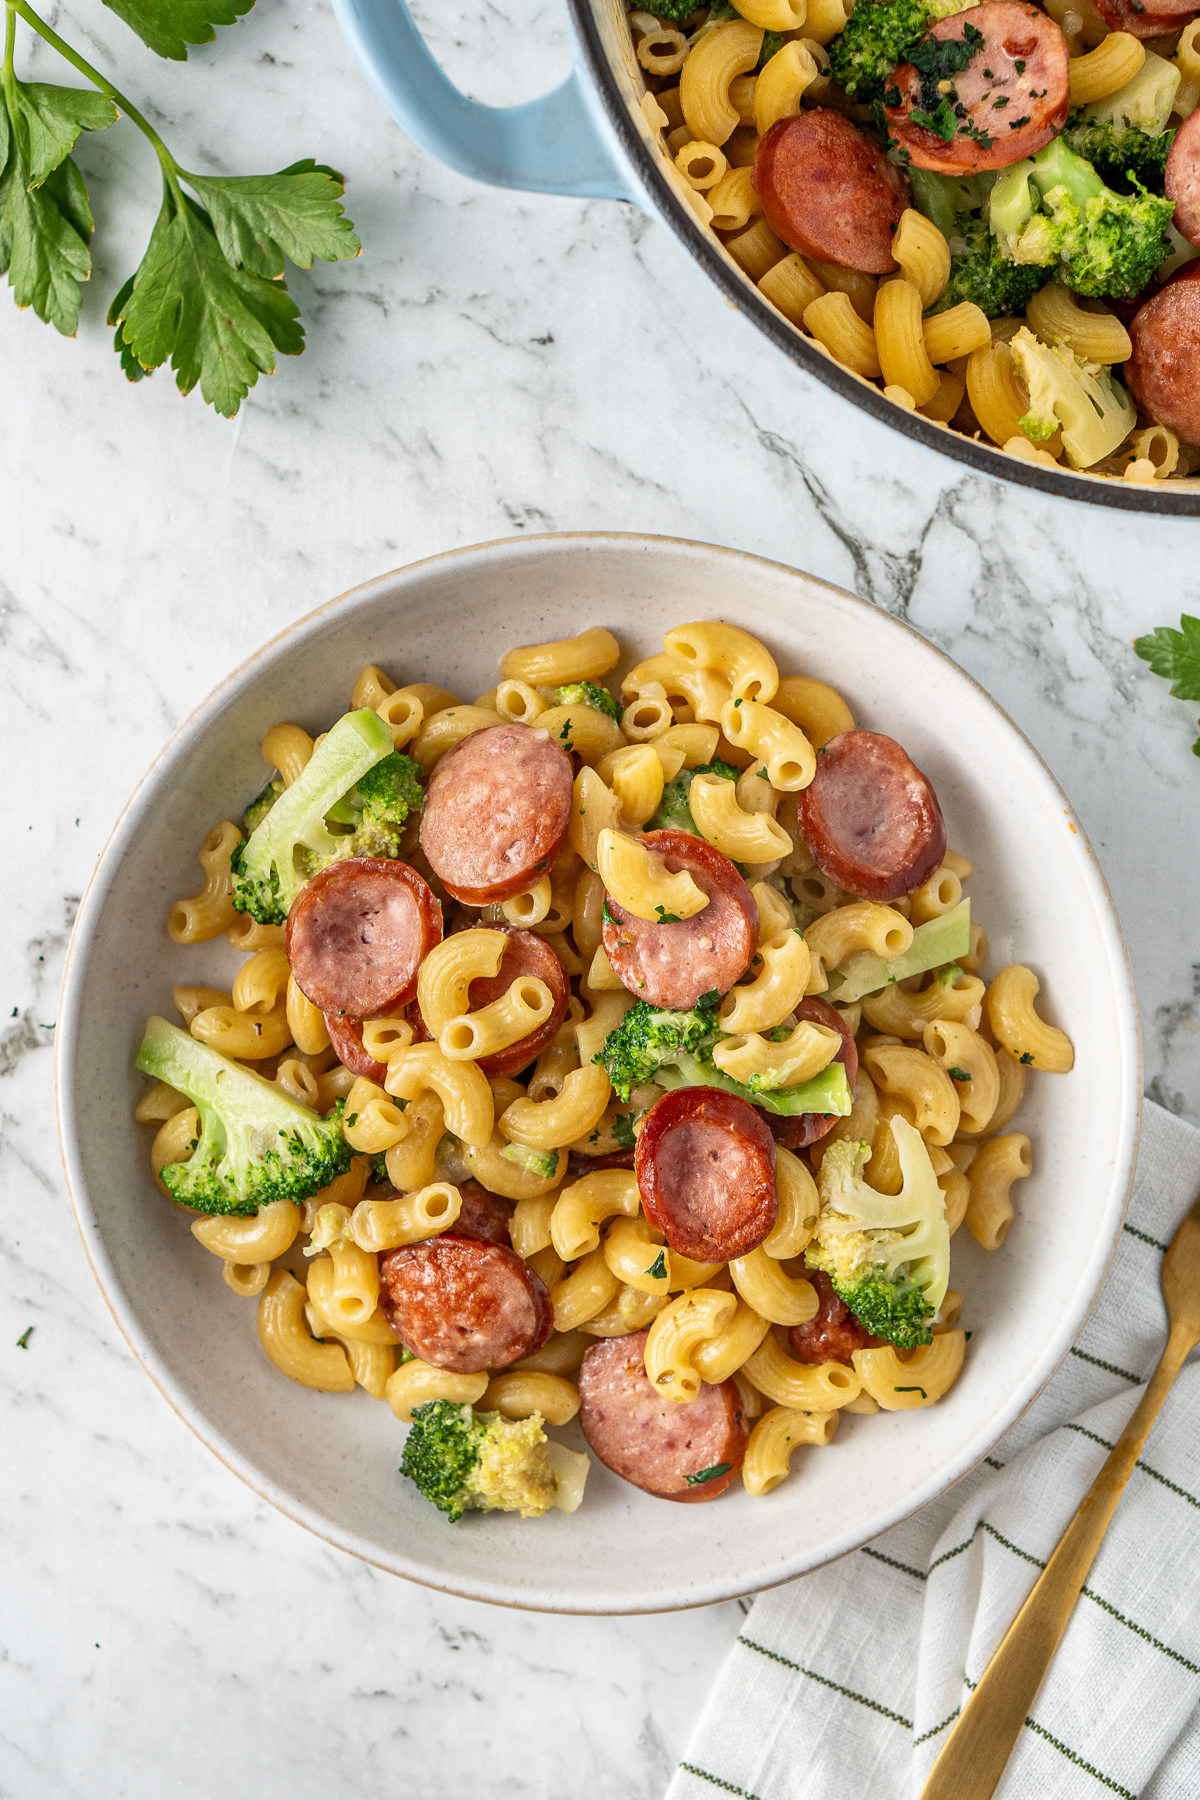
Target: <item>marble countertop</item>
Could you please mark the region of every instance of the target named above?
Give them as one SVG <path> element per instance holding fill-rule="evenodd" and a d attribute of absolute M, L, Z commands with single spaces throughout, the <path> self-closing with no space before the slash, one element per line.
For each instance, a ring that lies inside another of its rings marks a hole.
<path fill-rule="evenodd" d="M 6 1544 L 0 1684 L 0 1793 L 22 1800 L 346 1795 L 431 1800 L 447 1794 L 636 1800 L 658 1796 L 740 1617 L 734 1603 L 694 1614 L 598 1621 L 505 1613 L 405 1585 L 334 1552 L 261 1504 L 196 1443 L 132 1361 L 85 1267 L 63 1190 L 55 1140 L 51 1064 L 58 982 L 74 907 L 121 803 L 175 725 L 233 664 L 300 614 L 365 578 L 437 550 L 512 533 L 579 528 L 639 530 L 724 542 L 812 570 L 908 620 L 976 675 L 1027 733 L 1069 792 L 1100 856 L 1124 923 L 1141 999 L 1148 1091 L 1173 1110 L 1200 1118 L 1197 784 L 1190 715 L 1131 654 L 1131 637 L 1196 606 L 1197 526 L 1111 514 L 989 484 L 877 427 L 779 360 L 702 279 L 667 231 L 628 208 L 487 191 L 430 163 L 389 123 L 355 68 L 326 7 L 291 3 L 259 10 L 182 66 L 159 63 L 107 12 L 71 5 L 57 21 L 125 84 L 192 167 L 220 173 L 279 167 L 307 153 L 344 169 L 363 259 L 294 278 L 310 342 L 227 423 L 176 393 L 167 374 L 126 387 L 102 316 L 140 254 L 156 204 L 151 156 L 128 125 L 80 147 L 100 228 L 79 338 L 69 343 L 0 297 L 0 668 L 7 725 L 0 880 L 0 1185 L 3 1195 L 0 1399 Z M 530 98 L 565 70 L 569 49 L 557 5 L 464 3 L 439 10 L 432 41 L 456 79 L 487 101 Z M 60 81 L 62 66 L 22 44 L 20 72 Z"/>

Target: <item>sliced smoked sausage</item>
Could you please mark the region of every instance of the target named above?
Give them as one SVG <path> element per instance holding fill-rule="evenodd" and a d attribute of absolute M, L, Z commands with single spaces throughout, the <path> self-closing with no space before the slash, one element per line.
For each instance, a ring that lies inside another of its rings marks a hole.
<path fill-rule="evenodd" d="M 1185 265 L 1136 314 L 1129 328 L 1134 355 L 1124 366 L 1126 382 L 1143 412 L 1154 422 L 1170 428 L 1188 445 L 1200 444 L 1200 260 Z"/>
<path fill-rule="evenodd" d="M 387 1073 L 386 1066 L 371 1056 L 364 1046 L 361 1020 L 344 1017 L 336 1013 L 327 1013 L 324 1018 L 331 1045 L 339 1061 L 353 1073 L 382 1086 Z"/>
<path fill-rule="evenodd" d="M 537 934 L 521 928 L 501 925 L 488 928 L 506 931 L 509 941 L 496 977 L 477 977 L 468 988 L 469 1011 L 478 1011 L 506 993 L 512 982 L 523 977 L 537 977 L 546 983 L 554 1000 L 554 1009 L 544 1024 L 508 1048 L 478 1059 L 478 1067 L 489 1079 L 513 1074 L 529 1065 L 554 1038 L 565 1019 L 570 1000 L 569 980 L 560 959 L 551 945 Z M 432 1036 L 417 1005 L 412 1005 L 408 1014 L 416 1042 L 430 1041 Z"/>
<path fill-rule="evenodd" d="M 816 1367 L 829 1360 L 850 1364 L 854 1350 L 879 1347 L 884 1341 L 869 1334 L 838 1294 L 828 1274 L 821 1270 L 810 1270 L 807 1276 L 817 1292 L 820 1305 L 817 1315 L 805 1324 L 790 1328 L 790 1343 L 793 1356 L 800 1361 Z"/>
<path fill-rule="evenodd" d="M 818 753 L 814 780 L 800 795 L 799 813 L 802 833 L 821 871 L 841 887 L 862 898 L 881 903 L 912 893 L 940 867 L 946 844 L 944 821 L 933 787 L 896 741 L 881 734 L 856 729 L 835 737 Z"/>
<path fill-rule="evenodd" d="M 503 901 L 530 888 L 550 867 L 564 842 L 570 818 L 573 787 L 572 765 L 564 749 L 544 731 L 516 722 L 484 729 L 467 738 L 439 761 L 428 786 L 420 829 L 420 843 L 432 869 L 452 896 L 470 906 Z"/>
<path fill-rule="evenodd" d="M 938 20 L 892 76 L 884 90 L 884 112 L 891 134 L 917 167 L 957 176 L 1004 168 L 1038 152 L 1064 127 L 1069 107 L 1069 49 L 1060 27 L 1043 12 L 1021 0 L 986 0 L 986 3 Z"/>
<path fill-rule="evenodd" d="M 1168 155 L 1165 171 L 1164 193 L 1175 205 L 1173 224 L 1183 237 L 1195 247 L 1200 247 L 1200 108 L 1185 119 L 1177 131 Z"/>
<path fill-rule="evenodd" d="M 641 841 L 663 857 L 669 874 L 685 869 L 709 898 L 709 904 L 689 919 L 668 923 L 647 922 L 627 912 L 609 897 L 601 930 L 604 950 L 623 985 L 638 998 L 663 1009 L 688 1010 L 704 995 L 714 991 L 723 996 L 746 970 L 754 953 L 759 929 L 758 906 L 731 860 L 692 832 L 665 828 L 644 834 Z"/>
<path fill-rule="evenodd" d="M 404 1004 L 415 995 L 417 973 L 422 959 L 442 939 L 442 909 L 424 879 L 400 860 L 360 857 L 330 863 L 307 884 L 291 907 L 286 925 L 285 950 L 298 987 L 325 1014 L 342 1014 L 358 1020 L 379 1016 Z"/>
<path fill-rule="evenodd" d="M 613 1472 L 654 1496 L 684 1503 L 709 1501 L 724 1492 L 741 1468 L 749 1438 L 735 1381 L 714 1385 L 703 1382 L 696 1400 L 680 1404 L 663 1399 L 646 1376 L 644 1362 L 646 1330 L 637 1333 L 596 1343 L 585 1355 L 579 1371 L 580 1425 L 592 1451 Z"/>
<path fill-rule="evenodd" d="M 809 1113 L 789 1117 L 764 1112 L 764 1117 L 777 1144 L 791 1150 L 797 1150 L 817 1141 L 833 1129 L 840 1115 Z M 833 1060 L 841 1062 L 845 1068 L 848 1085 L 853 1090 L 858 1068 L 857 1044 L 845 1021 L 832 1005 L 817 996 L 803 999 L 795 1010 L 797 1019 L 824 1025 L 839 1032 L 842 1038 L 842 1045 Z"/>
<path fill-rule="evenodd" d="M 911 197 L 908 179 L 841 113 L 817 107 L 778 121 L 759 141 L 753 169 L 753 186 L 761 199 L 768 224 L 787 245 L 803 255 L 869 273 L 892 272 L 896 267 L 891 248 L 892 235 Z"/>
<path fill-rule="evenodd" d="M 461 1209 L 453 1227 L 454 1234 L 512 1248 L 509 1225 L 515 1206 L 514 1202 L 494 1194 L 472 1178 L 456 1183 L 461 1197 Z"/>
<path fill-rule="evenodd" d="M 1160 0 L 1154 11 L 1145 10 L 1137 0 L 1095 0 L 1097 10 L 1114 31 L 1120 31 L 1140 39 L 1160 36 L 1180 29 L 1197 12 L 1192 0 Z"/>
<path fill-rule="evenodd" d="M 647 1221 L 663 1233 L 670 1248 L 698 1262 L 722 1262 L 747 1254 L 765 1239 L 777 1221 L 775 1142 L 761 1112 L 738 1097 L 716 1088 L 692 1087 L 670 1091 L 646 1113 L 635 1149 L 636 1176 Z"/>
<path fill-rule="evenodd" d="M 502 1368 L 544 1346 L 553 1330 L 553 1310 L 545 1285 L 512 1249 L 503 1244 L 449 1232 L 437 1237 L 387 1252 L 380 1260 L 380 1306 L 405 1347 L 427 1363 L 457 1373 L 475 1373 Z"/>

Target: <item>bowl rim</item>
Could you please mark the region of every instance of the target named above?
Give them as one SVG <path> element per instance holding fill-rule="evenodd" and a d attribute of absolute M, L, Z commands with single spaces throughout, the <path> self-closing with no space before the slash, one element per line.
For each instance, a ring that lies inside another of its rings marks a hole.
<path fill-rule="evenodd" d="M 1200 518 L 1200 487 L 1179 492 L 1171 481 L 1138 483 L 1020 461 L 989 442 L 973 439 L 889 401 L 883 392 L 834 361 L 788 324 L 749 281 L 737 275 L 698 220 L 669 185 L 647 143 L 636 128 L 622 96 L 597 27 L 593 0 L 567 0 L 578 38 L 611 125 L 657 211 L 691 255 L 734 307 L 748 317 L 782 354 L 876 420 L 921 444 L 986 476 L 1054 496 L 1129 512 L 1176 518 Z"/>
<path fill-rule="evenodd" d="M 773 559 L 697 540 L 642 533 L 584 531 L 501 538 L 439 552 L 361 582 L 289 623 L 245 658 L 189 712 L 158 751 L 119 813 L 85 887 L 65 957 L 55 1047 L 55 1092 L 58 1145 L 68 1197 L 87 1261 L 109 1311 L 139 1365 L 177 1415 L 227 1469 L 285 1516 L 342 1552 L 436 1591 L 520 1610 L 582 1616 L 644 1614 L 690 1609 L 767 1591 L 857 1550 L 957 1485 L 1036 1400 L 1063 1362 L 1098 1296 L 1114 1257 L 1134 1181 L 1142 1114 L 1143 1055 L 1132 968 L 1115 906 L 1092 845 L 1052 772 L 1027 737 L 975 678 L 907 622 L 831 583 Z M 397 581 L 419 579 L 422 572 L 482 556 L 515 557 L 585 549 L 592 544 L 620 548 L 632 557 L 685 551 L 756 564 L 811 584 L 915 638 L 926 652 L 947 664 L 1012 734 L 1016 744 L 1060 800 L 1083 853 L 1081 864 L 1118 979 L 1113 997 L 1123 1058 L 1137 1076 L 1122 1104 L 1114 1171 L 1125 1170 L 1125 1184 L 1115 1181 L 1077 1292 L 1087 1297 L 1063 1316 L 1034 1369 L 980 1440 L 978 1432 L 957 1457 L 873 1522 L 869 1533 L 853 1527 L 818 1562 L 789 1568 L 748 1588 L 717 1579 L 687 1593 L 639 1606 L 635 1594 L 590 1597 L 587 1604 L 565 1604 L 548 1594 L 530 1596 L 504 1580 L 458 1585 L 403 1556 L 388 1557 L 356 1533 L 332 1529 L 328 1520 L 267 1478 L 179 1388 L 172 1369 L 145 1337 L 92 1209 L 75 1126 L 75 1079 L 82 997 L 89 954 L 105 900 L 138 827 L 160 770 L 231 701 L 288 642 L 306 636 L 337 611 L 350 611 Z"/>

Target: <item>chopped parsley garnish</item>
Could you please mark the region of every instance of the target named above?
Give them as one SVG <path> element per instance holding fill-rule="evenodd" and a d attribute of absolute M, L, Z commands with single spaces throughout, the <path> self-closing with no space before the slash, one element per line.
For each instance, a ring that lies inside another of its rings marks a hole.
<path fill-rule="evenodd" d="M 633 1127 L 632 1114 L 617 1113 L 614 1117 L 612 1127 L 612 1136 L 621 1150 L 628 1150 L 634 1148 L 636 1142 Z"/>
<path fill-rule="evenodd" d="M 654 907 L 659 922 L 665 924 L 682 922 L 680 916 L 667 911 L 663 905 L 659 904 Z"/>
<path fill-rule="evenodd" d="M 646 1271 L 647 1275 L 656 1280 L 665 1278 L 668 1272 L 666 1263 L 665 1250 L 660 1250 L 654 1262 Z M 697 1480 L 701 1477 L 689 1477 L 689 1480 Z"/>
<path fill-rule="evenodd" d="M 1019 1060 L 1024 1065 L 1031 1065 L 1035 1060 L 1032 1052 L 1027 1051 L 1022 1053 Z"/>
<path fill-rule="evenodd" d="M 723 1462 L 696 1473 L 687 1476 L 686 1480 L 689 1485 L 702 1484 L 727 1474 L 730 1466 L 727 1462 Z"/>
<path fill-rule="evenodd" d="M 964 1082 L 970 1081 L 971 1077 L 969 1073 L 956 1065 L 949 1066 L 948 1072 L 952 1079 Z"/>
<path fill-rule="evenodd" d="M 896 1386 L 893 1391 L 900 1393 L 919 1392 L 924 1400 L 928 1398 L 926 1391 L 923 1387 L 913 1386 L 902 1387 Z"/>

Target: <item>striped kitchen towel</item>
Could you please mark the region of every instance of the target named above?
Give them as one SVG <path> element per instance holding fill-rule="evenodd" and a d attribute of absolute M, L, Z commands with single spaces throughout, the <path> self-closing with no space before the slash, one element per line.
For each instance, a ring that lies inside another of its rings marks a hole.
<path fill-rule="evenodd" d="M 915 1800 L 954 1720 L 1135 1406 L 1166 1340 L 1159 1267 L 1166 1244 L 1200 1190 L 1200 1132 L 1147 1102 L 1135 1188 L 1113 1267 L 1079 1339 L 1046 1391 L 979 1468 L 945 1496 L 867 1547 L 755 1601 L 668 1791 L 668 1800 Z M 1200 1799 L 1200 1362 L 1191 1363 L 1176 1384 L 1132 1477 L 998 1790 L 1001 1800 Z"/>

